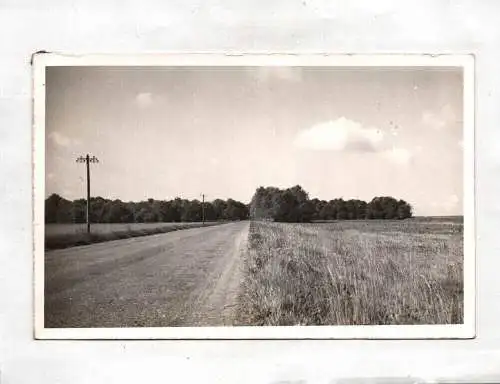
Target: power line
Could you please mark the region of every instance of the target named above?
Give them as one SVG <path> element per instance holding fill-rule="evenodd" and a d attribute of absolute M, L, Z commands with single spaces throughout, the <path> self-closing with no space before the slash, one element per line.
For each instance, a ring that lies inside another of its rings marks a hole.
<path fill-rule="evenodd" d="M 87 200 L 86 215 L 87 229 L 87 233 L 90 233 L 90 163 L 99 163 L 99 160 L 94 156 L 90 157 L 89 153 L 85 156 L 79 156 L 76 160 L 77 163 L 85 163 L 86 165 L 87 177 Z"/>

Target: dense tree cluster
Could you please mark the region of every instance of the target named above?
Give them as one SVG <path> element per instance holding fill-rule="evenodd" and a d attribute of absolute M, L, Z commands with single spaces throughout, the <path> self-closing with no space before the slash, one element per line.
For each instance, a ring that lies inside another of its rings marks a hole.
<path fill-rule="evenodd" d="M 299 185 L 286 189 L 281 189 L 274 187 L 258 187 L 250 203 L 250 218 L 288 222 L 307 222 L 315 220 L 345 220 L 368 219 L 404 219 L 412 217 L 412 207 L 405 201 L 386 196 L 373 198 L 369 203 L 356 199 L 345 200 L 341 198 L 328 201 L 309 198 L 307 193 Z"/>
<path fill-rule="evenodd" d="M 274 187 L 259 187 L 256 191 L 250 203 L 250 217 L 254 219 L 262 219 L 289 222 L 306 222 L 313 219 L 314 211 L 314 206 L 309 199 L 308 194 L 298 185 L 284 190 Z"/>
<path fill-rule="evenodd" d="M 198 200 L 177 199 L 167 201 L 150 199 L 139 202 L 123 202 L 119 200 L 111 200 L 100 197 L 90 198 L 90 220 L 94 223 L 135 223 L 158 222 L 193 222 L 202 220 L 202 202 Z M 84 223 L 86 219 L 86 199 L 80 199 L 72 201 L 67 200 L 56 194 L 52 194 L 45 200 L 45 219 L 47 223 Z M 248 218 L 248 207 L 243 203 L 231 199 L 225 200 L 217 199 L 211 202 L 204 202 L 205 221 L 232 220 L 243 220 Z"/>
<path fill-rule="evenodd" d="M 308 222 L 316 220 L 394 219 L 404 219 L 412 217 L 412 206 L 405 201 L 385 196 L 373 198 L 370 202 L 354 199 L 346 200 L 339 198 L 328 201 L 315 198 L 311 199 L 300 185 L 285 189 L 273 187 L 258 187 L 249 205 L 231 199 L 225 200 L 218 199 L 204 203 L 205 221 L 259 219 L 283 222 Z M 150 199 L 139 202 L 127 202 L 96 197 L 90 200 L 90 220 L 94 223 L 137 223 L 160 222 L 194 222 L 202 220 L 202 201 L 176 198 L 168 201 Z M 47 223 L 84 223 L 86 219 L 86 199 L 69 201 L 56 194 L 52 194 L 45 200 L 45 219 Z"/>

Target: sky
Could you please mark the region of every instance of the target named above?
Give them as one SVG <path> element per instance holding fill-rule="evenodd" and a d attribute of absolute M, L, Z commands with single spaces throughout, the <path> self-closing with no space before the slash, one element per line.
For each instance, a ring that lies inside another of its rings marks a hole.
<path fill-rule="evenodd" d="M 299 184 L 313 197 L 328 200 L 336 198 L 370 200 L 376 196 L 392 196 L 406 200 L 413 206 L 415 215 L 462 215 L 463 149 L 463 76 L 459 68 L 353 67 L 87 67 L 47 67 L 46 79 L 46 196 L 55 192 L 68 199 L 86 197 L 85 166 L 75 161 L 77 157 L 88 153 L 97 157 L 100 163 L 91 165 L 91 195 L 126 201 L 181 198 L 200 199 L 203 192 L 208 200 L 232 198 L 247 203 L 258 186 L 290 187 Z"/>

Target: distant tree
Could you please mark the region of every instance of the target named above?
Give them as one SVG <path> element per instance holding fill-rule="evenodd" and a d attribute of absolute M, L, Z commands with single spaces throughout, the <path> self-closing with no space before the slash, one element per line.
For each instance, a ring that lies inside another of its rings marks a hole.
<path fill-rule="evenodd" d="M 102 211 L 99 222 L 104 223 L 112 223 L 113 218 L 110 216 L 112 216 L 113 206 L 115 205 L 112 201 L 108 200 L 105 200 L 103 204 Z"/>
<path fill-rule="evenodd" d="M 269 219 L 273 218 L 273 211 L 276 210 L 277 197 L 281 192 L 278 188 L 272 187 L 258 187 L 250 203 L 249 209 L 250 217 L 257 219 Z"/>
<path fill-rule="evenodd" d="M 301 186 L 297 185 L 296 185 L 291 188 L 287 190 L 293 195 L 296 202 L 300 204 L 305 202 L 309 200 L 308 194 Z"/>
<path fill-rule="evenodd" d="M 72 217 L 71 212 L 71 202 L 63 198 L 57 194 L 52 194 L 46 199 L 45 204 L 45 221 L 48 223 L 67 223 L 71 222 Z"/>
<path fill-rule="evenodd" d="M 128 205 L 119 200 L 112 201 L 107 201 L 107 207 L 105 211 L 105 217 L 103 218 L 103 222 L 110 223 L 129 223 L 134 221 L 134 213 L 130 209 Z"/>
<path fill-rule="evenodd" d="M 336 219 L 339 220 L 344 220 L 348 219 L 348 209 L 345 201 L 341 198 L 340 199 L 336 199 L 334 200 L 334 204 L 336 208 Z"/>
<path fill-rule="evenodd" d="M 347 213 L 346 216 L 347 219 L 352 220 L 357 219 L 357 206 L 356 201 L 351 199 L 352 200 L 347 200 L 345 203 L 345 208 Z"/>
<path fill-rule="evenodd" d="M 86 221 L 86 200 L 84 199 L 76 199 L 78 200 L 74 200 L 71 204 L 71 222 L 74 223 L 85 223 Z"/>
<path fill-rule="evenodd" d="M 398 208 L 398 204 L 397 200 L 391 197 L 384 197 L 383 199 L 384 213 L 384 218 L 387 219 L 393 219 L 398 217 L 398 213 L 397 212 Z"/>
<path fill-rule="evenodd" d="M 368 204 L 367 209 L 367 218 L 372 219 L 403 219 L 408 218 L 412 216 L 412 209 L 410 205 L 403 200 L 399 200 L 399 201 L 392 197 L 386 196 L 376 197 Z"/>
<path fill-rule="evenodd" d="M 322 220 L 335 220 L 337 217 L 337 208 L 335 203 L 336 202 L 332 200 L 325 203 L 326 204 L 321 204 L 321 208 L 319 212 L 319 219 Z"/>
<path fill-rule="evenodd" d="M 126 205 L 128 211 L 131 212 L 132 217 L 130 222 L 133 223 L 138 222 L 136 221 L 137 211 L 137 203 L 128 201 L 130 202 L 123 203 Z"/>
<path fill-rule="evenodd" d="M 403 200 L 397 200 L 392 197 L 387 196 L 375 197 L 368 203 L 362 200 L 356 199 L 345 200 L 341 198 L 326 201 L 315 198 L 310 200 L 307 193 L 298 185 L 297 185 L 287 189 L 279 189 L 275 187 L 261 187 L 257 188 L 248 207 L 250 218 L 255 219 L 271 219 L 275 221 L 298 222 L 305 222 L 313 220 L 348 220 L 371 219 L 401 219 L 411 217 L 413 208 Z"/>
<path fill-rule="evenodd" d="M 198 200 L 191 200 L 193 201 L 184 200 L 183 203 L 183 210 L 181 216 L 182 221 L 188 222 L 192 222 L 201 221 L 202 217 L 202 211 L 201 202 Z"/>
<path fill-rule="evenodd" d="M 236 201 L 232 199 L 227 199 L 225 206 L 226 206 L 224 211 L 223 216 L 226 220 L 243 220 L 248 218 L 248 209 L 246 205 L 240 202 Z"/>
<path fill-rule="evenodd" d="M 322 220 L 321 215 L 320 213 L 323 208 L 327 203 L 328 202 L 320 200 L 317 198 L 315 198 L 310 200 L 310 205 L 313 209 L 311 220 Z"/>
<path fill-rule="evenodd" d="M 372 219 L 384 219 L 385 217 L 384 208 L 380 198 L 378 197 L 374 197 L 370 202 L 367 207 L 367 218 Z"/>
<path fill-rule="evenodd" d="M 347 213 L 347 219 L 352 220 L 361 219 L 365 219 L 366 217 L 366 211 L 367 203 L 363 201 L 356 199 L 351 199 L 346 201 L 344 205 Z"/>
<path fill-rule="evenodd" d="M 213 202 L 206 202 L 204 203 L 205 219 L 207 221 L 213 221 L 217 220 L 217 217 L 215 209 L 213 204 L 211 203 Z"/>
<path fill-rule="evenodd" d="M 289 188 L 273 195 L 272 206 L 273 206 L 272 213 L 272 217 L 274 221 L 289 222 L 294 222 L 298 221 L 298 203 L 294 194 Z"/>
<path fill-rule="evenodd" d="M 410 204 L 403 200 L 399 200 L 398 203 L 397 214 L 399 219 L 404 219 L 411 218 L 412 216 L 412 208 Z"/>
<path fill-rule="evenodd" d="M 315 213 L 315 207 L 309 200 L 308 195 L 301 186 L 297 185 L 290 188 L 282 190 L 274 187 L 266 187 L 268 188 L 258 187 L 247 210 L 251 218 L 258 219 L 271 219 L 275 221 L 294 222 L 310 221 L 313 217 Z"/>
<path fill-rule="evenodd" d="M 204 203 L 205 220 L 245 220 L 249 218 L 289 222 L 308 222 L 314 220 L 400 219 L 412 217 L 412 206 L 405 201 L 386 196 L 375 197 L 369 203 L 356 199 L 344 200 L 340 198 L 328 201 L 309 198 L 308 194 L 299 184 L 286 189 L 281 189 L 274 187 L 258 187 L 248 205 L 233 199 L 224 200 L 220 199 Z M 176 198 L 172 200 L 161 200 L 149 199 L 137 202 L 125 202 L 107 199 L 97 196 L 90 200 L 90 222 L 122 223 L 175 222 L 186 221 L 190 222 L 202 220 L 202 203 L 198 200 L 191 200 Z M 86 199 L 78 199 L 71 202 L 56 194 L 52 194 L 45 200 L 45 219 L 47 223 L 82 223 L 86 221 Z"/>
<path fill-rule="evenodd" d="M 301 222 L 310 222 L 315 219 L 316 214 L 317 216 L 316 208 L 314 203 L 310 201 L 305 201 L 301 203 L 300 202 L 299 209 L 300 214 L 297 221 Z"/>
<path fill-rule="evenodd" d="M 360 200 L 356 200 L 356 205 L 357 219 L 365 219 L 366 217 L 367 207 L 367 203 L 364 201 Z"/>
<path fill-rule="evenodd" d="M 183 214 L 182 215 L 184 205 L 183 201 L 179 198 L 175 198 L 174 200 L 170 201 L 171 213 L 173 222 L 181 222 Z"/>
<path fill-rule="evenodd" d="M 179 215 L 176 208 L 174 203 L 171 201 L 156 201 L 154 210 L 158 218 L 158 221 L 163 222 L 171 222 L 180 221 Z"/>
<path fill-rule="evenodd" d="M 156 221 L 155 215 L 154 214 L 149 208 L 145 206 L 141 206 L 135 213 L 135 222 L 140 223 L 151 223 Z"/>
<path fill-rule="evenodd" d="M 109 207 L 110 206 L 106 207 L 107 200 L 99 196 L 96 197 L 91 197 L 90 200 L 90 218 L 91 222 L 95 223 L 99 223 L 106 222 L 103 220 L 105 216 L 105 210 L 109 208 Z"/>

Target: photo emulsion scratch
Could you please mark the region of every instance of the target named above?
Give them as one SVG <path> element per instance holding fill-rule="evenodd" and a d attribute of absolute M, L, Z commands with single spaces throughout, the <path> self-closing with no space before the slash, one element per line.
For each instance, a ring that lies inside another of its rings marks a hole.
<path fill-rule="evenodd" d="M 286 63 L 279 65 L 255 65 L 240 58 L 237 62 L 220 63 L 145 65 L 95 64 L 43 65 L 44 89 L 40 91 L 43 116 L 35 125 L 41 170 L 37 201 L 43 233 L 38 254 L 39 336 L 60 330 L 86 331 L 92 338 L 92 329 L 148 329 L 143 337 L 262 337 L 343 337 L 339 329 L 350 330 L 352 337 L 394 337 L 390 330 L 426 326 L 460 330 L 472 308 L 466 308 L 467 287 L 463 279 L 474 264 L 465 262 L 468 218 L 465 167 L 468 140 L 465 125 L 464 67 L 459 65 L 412 65 L 369 65 Z M 461 336 L 460 332 L 421 333 L 421 337 Z"/>

